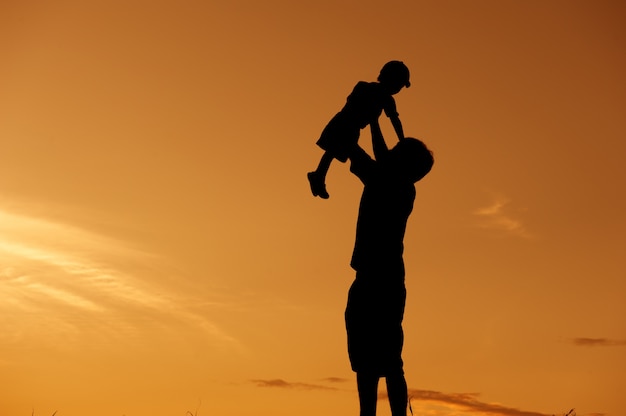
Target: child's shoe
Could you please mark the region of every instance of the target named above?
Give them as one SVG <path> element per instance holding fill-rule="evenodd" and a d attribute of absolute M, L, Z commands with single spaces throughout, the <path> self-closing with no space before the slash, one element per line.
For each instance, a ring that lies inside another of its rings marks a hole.
<path fill-rule="evenodd" d="M 329 195 L 327 191 L 325 186 L 324 179 L 320 174 L 314 171 L 307 174 L 307 178 L 308 178 L 313 196 L 318 196 L 323 199 L 328 199 Z"/>

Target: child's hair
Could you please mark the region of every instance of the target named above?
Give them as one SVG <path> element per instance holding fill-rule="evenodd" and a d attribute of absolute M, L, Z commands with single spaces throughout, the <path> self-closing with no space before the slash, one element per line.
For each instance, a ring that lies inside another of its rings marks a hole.
<path fill-rule="evenodd" d="M 378 81 L 384 83 L 399 83 L 404 86 L 408 88 L 410 85 L 409 79 L 410 75 L 408 67 L 401 61 L 394 60 L 386 63 L 382 68 L 378 77 Z"/>
<path fill-rule="evenodd" d="M 391 150 L 396 165 L 400 174 L 414 183 L 420 180 L 430 172 L 434 163 L 434 159 L 433 154 L 422 141 L 414 138 L 406 138 L 399 141 Z"/>

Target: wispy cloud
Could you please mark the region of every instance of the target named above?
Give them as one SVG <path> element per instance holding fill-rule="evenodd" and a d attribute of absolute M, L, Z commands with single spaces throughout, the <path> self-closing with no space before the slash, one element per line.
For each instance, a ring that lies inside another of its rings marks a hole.
<path fill-rule="evenodd" d="M 620 340 L 604 338 L 590 338 L 580 337 L 571 339 L 571 343 L 576 346 L 593 347 L 603 347 L 622 346 L 626 346 L 626 340 Z"/>
<path fill-rule="evenodd" d="M 138 339 L 149 333 L 167 333 L 185 327 L 212 343 L 238 347 L 237 341 L 205 317 L 193 311 L 189 306 L 194 300 L 172 288 L 159 283 L 163 278 L 159 269 L 160 259 L 152 254 L 133 249 L 118 241 L 68 225 L 44 219 L 21 215 L 0 210 L 0 296 L 4 300 L 0 305 L 0 323 L 4 327 L 0 340 L 18 342 L 27 338 L 64 340 L 63 345 L 70 345 L 72 338 L 91 337 L 113 341 Z"/>
<path fill-rule="evenodd" d="M 532 411 L 522 410 L 500 404 L 486 402 L 479 400 L 480 395 L 477 393 L 445 393 L 431 390 L 409 389 L 409 393 L 410 399 L 414 407 L 421 402 L 425 404 L 429 403 L 438 404 L 440 410 L 435 412 L 437 414 L 453 414 L 449 412 L 462 412 L 462 414 L 471 414 L 479 416 L 554 416 L 543 413 Z M 274 388 L 308 390 L 342 390 L 337 388 L 328 386 L 323 384 L 318 384 L 298 382 L 290 382 L 283 379 L 255 379 L 250 381 L 260 388 Z M 330 377 L 322 380 L 323 382 L 334 383 L 342 383 L 350 381 L 344 378 Z M 386 393 L 383 389 L 379 395 L 379 399 L 387 399 Z"/>
<path fill-rule="evenodd" d="M 514 214 L 511 201 L 507 198 L 499 196 L 494 198 L 491 203 L 472 212 L 478 219 L 477 225 L 480 227 L 499 231 L 520 237 L 526 238 L 530 238 L 531 236 L 522 221 Z"/>
<path fill-rule="evenodd" d="M 327 382 L 332 383 L 345 383 L 350 381 L 349 379 L 337 377 L 328 377 L 321 380 Z"/>
<path fill-rule="evenodd" d="M 437 402 L 456 408 L 461 408 L 467 413 L 478 415 L 505 416 L 551 416 L 543 413 L 522 410 L 498 404 L 485 402 L 478 400 L 479 394 L 475 393 L 444 393 L 436 391 L 411 389 L 409 395 L 412 401 Z"/>
<path fill-rule="evenodd" d="M 250 381 L 259 387 L 280 388 L 289 389 L 312 390 L 338 390 L 337 388 L 324 385 L 320 384 L 304 383 L 300 382 L 289 382 L 282 379 L 255 379 Z"/>

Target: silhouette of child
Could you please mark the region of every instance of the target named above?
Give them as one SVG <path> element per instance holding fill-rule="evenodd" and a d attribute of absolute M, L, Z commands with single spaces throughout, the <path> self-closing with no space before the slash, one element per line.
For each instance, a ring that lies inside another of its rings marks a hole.
<path fill-rule="evenodd" d="M 325 199 L 330 198 L 324 182 L 333 158 L 345 163 L 349 153 L 358 140 L 361 130 L 380 116 L 383 111 L 390 120 L 399 139 L 403 139 L 404 135 L 393 95 L 397 94 L 403 87 L 410 87 L 409 70 L 402 61 L 390 61 L 383 66 L 378 77 L 378 82 L 358 82 L 349 96 L 345 105 L 340 112 L 333 117 L 324 129 L 317 143 L 325 152 L 321 158 L 317 169 L 307 175 L 313 195 Z"/>
<path fill-rule="evenodd" d="M 354 249 L 350 266 L 357 272 L 349 291 L 345 314 L 349 359 L 357 377 L 361 416 L 375 416 L 379 377 L 385 377 L 392 416 L 406 416 L 407 399 L 407 386 L 403 370 L 402 351 L 404 335 L 402 325 L 406 296 L 403 254 L 403 242 L 407 221 L 412 211 L 416 193 L 414 184 L 425 176 L 432 168 L 434 161 L 431 151 L 420 141 L 412 138 L 406 138 L 397 143 L 391 150 L 387 148 L 376 119 L 370 123 L 375 161 L 357 144 L 349 156 L 351 163 L 350 170 L 360 179 L 364 186 L 359 208 Z"/>

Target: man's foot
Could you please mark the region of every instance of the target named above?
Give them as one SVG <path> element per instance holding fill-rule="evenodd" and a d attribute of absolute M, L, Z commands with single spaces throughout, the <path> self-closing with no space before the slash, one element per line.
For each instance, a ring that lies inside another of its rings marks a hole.
<path fill-rule="evenodd" d="M 307 174 L 307 177 L 309 181 L 312 193 L 314 196 L 318 196 L 323 199 L 328 199 L 329 195 L 327 191 L 325 186 L 324 179 L 320 174 L 314 171 Z"/>

